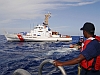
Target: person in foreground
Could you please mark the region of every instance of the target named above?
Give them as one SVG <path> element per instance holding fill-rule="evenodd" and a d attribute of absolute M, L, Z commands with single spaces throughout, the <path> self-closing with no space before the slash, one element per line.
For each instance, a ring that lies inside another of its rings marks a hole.
<path fill-rule="evenodd" d="M 81 68 L 81 72 L 80 75 L 100 75 L 100 37 L 95 35 L 94 36 L 95 31 L 95 27 L 94 24 L 90 23 L 91 22 L 86 22 L 80 30 L 83 30 L 83 34 L 85 38 L 87 38 L 84 42 L 84 44 L 81 50 L 81 52 L 79 56 L 71 60 L 63 62 L 55 60 L 54 63 L 55 66 L 65 66 L 72 65 L 80 63 Z"/>

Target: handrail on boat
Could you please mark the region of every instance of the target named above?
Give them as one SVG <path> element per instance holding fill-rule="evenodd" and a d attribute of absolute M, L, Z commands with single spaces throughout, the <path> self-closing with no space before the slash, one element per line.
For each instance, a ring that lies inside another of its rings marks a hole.
<path fill-rule="evenodd" d="M 53 63 L 54 60 L 50 59 L 48 59 L 44 60 L 40 65 L 39 68 L 38 75 L 42 75 L 42 70 L 44 65 L 48 63 L 54 64 Z M 14 71 L 13 75 L 31 75 L 29 72 L 23 69 L 18 69 Z M 62 74 L 63 75 L 67 75 L 63 67 L 62 66 L 58 66 L 58 67 L 60 70 Z"/>
<path fill-rule="evenodd" d="M 51 59 L 47 59 L 45 60 L 40 64 L 39 68 L 38 75 L 42 75 L 42 70 L 43 66 L 47 63 L 49 63 L 53 64 L 53 61 L 55 61 Z M 62 73 L 62 75 L 67 75 L 63 67 L 62 66 L 58 66 L 58 67 Z"/>

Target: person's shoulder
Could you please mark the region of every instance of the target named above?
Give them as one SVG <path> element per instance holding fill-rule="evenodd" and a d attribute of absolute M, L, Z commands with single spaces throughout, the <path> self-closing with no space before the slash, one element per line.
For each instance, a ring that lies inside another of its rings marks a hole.
<path fill-rule="evenodd" d="M 100 42 L 97 40 L 95 39 L 91 41 L 90 45 L 100 45 Z"/>
<path fill-rule="evenodd" d="M 92 40 L 93 43 L 99 43 L 100 41 L 99 41 L 96 39 Z"/>

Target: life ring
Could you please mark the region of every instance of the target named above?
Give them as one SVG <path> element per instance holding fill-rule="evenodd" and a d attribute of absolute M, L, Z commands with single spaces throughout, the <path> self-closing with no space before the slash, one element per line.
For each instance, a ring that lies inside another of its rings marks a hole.
<path fill-rule="evenodd" d="M 46 59 L 48 60 L 45 60 L 40 64 L 39 68 L 38 75 L 42 75 L 42 70 L 43 66 L 47 63 L 49 63 L 53 64 L 53 61 L 55 60 L 50 59 Z M 62 66 L 58 66 L 58 67 L 62 73 L 62 75 L 67 75 L 63 67 Z"/>
<path fill-rule="evenodd" d="M 14 71 L 13 75 L 31 75 L 29 72 L 23 69 L 18 69 Z"/>

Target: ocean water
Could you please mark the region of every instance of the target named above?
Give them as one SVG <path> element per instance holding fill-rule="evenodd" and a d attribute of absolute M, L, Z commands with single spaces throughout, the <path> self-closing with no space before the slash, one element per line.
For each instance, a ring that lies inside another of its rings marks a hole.
<path fill-rule="evenodd" d="M 15 70 L 20 68 L 23 69 L 27 70 L 31 75 L 38 75 L 38 72 L 39 66 L 43 60 L 50 59 L 62 61 L 66 61 L 78 56 L 80 52 L 79 50 L 72 49 L 68 49 L 69 45 L 69 44 L 78 42 L 79 36 L 72 36 L 73 39 L 72 42 L 7 42 L 6 37 L 5 39 L 4 35 L 0 35 L 0 75 L 12 75 Z M 51 64 L 47 64 L 45 65 L 44 66 L 42 71 L 43 73 L 43 75 L 62 75 L 59 69 L 53 65 Z M 64 66 L 65 72 L 66 70 L 67 75 L 77 75 L 77 68 L 78 64 L 74 65 L 68 66 Z"/>

